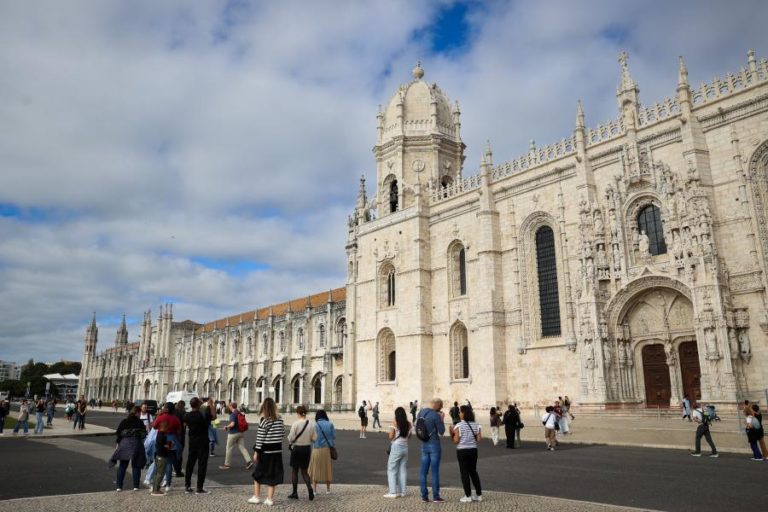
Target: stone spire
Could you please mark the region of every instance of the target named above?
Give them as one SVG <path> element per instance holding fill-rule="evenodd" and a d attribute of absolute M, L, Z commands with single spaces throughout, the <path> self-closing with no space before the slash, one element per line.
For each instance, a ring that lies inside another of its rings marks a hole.
<path fill-rule="evenodd" d="M 619 87 L 617 91 L 617 95 L 620 111 L 625 112 L 625 108 L 628 104 L 632 105 L 635 115 L 639 105 L 639 89 L 631 75 L 628 65 L 629 56 L 626 51 L 622 51 L 619 56 L 618 60 L 621 67 L 621 78 Z"/>
<path fill-rule="evenodd" d="M 85 337 L 86 353 L 92 354 L 95 353 L 96 347 L 98 340 L 98 328 L 96 322 L 96 314 L 94 311 L 92 318 L 92 320 L 86 331 Z"/>
<path fill-rule="evenodd" d="M 126 318 L 125 314 L 123 314 L 121 323 L 117 331 L 115 342 L 116 346 L 124 345 L 128 343 L 128 332 L 126 324 Z"/>
<path fill-rule="evenodd" d="M 576 128 L 578 130 L 583 130 L 585 127 L 585 116 L 581 100 L 577 100 L 577 105 Z"/>
<path fill-rule="evenodd" d="M 688 71 L 686 66 L 684 60 L 683 56 L 679 56 L 679 62 L 678 83 L 678 87 L 683 86 L 688 86 Z"/>

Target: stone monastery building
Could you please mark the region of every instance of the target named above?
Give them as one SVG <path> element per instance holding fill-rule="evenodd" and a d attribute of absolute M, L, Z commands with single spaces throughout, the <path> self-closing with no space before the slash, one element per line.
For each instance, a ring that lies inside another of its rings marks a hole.
<path fill-rule="evenodd" d="M 643 106 L 625 54 L 621 54 L 617 119 L 589 129 L 579 103 L 573 133 L 552 145 L 537 148 L 532 141 L 528 154 L 496 165 L 489 146 L 484 152 L 478 174 L 465 175 L 460 110 L 437 85 L 426 82 L 420 64 L 376 116 L 376 182 L 370 198 L 362 179 L 354 214 L 349 218 L 346 250 L 348 270 L 346 287 L 206 323 L 174 322 L 170 305 L 162 308 L 155 324 L 147 312 L 139 342 L 129 344 L 124 323 L 113 347 L 98 355 L 96 319 L 87 330 L 80 391 L 91 398 L 162 398 L 167 391 L 186 388 L 220 399 L 232 399 L 253 406 L 269 395 L 286 408 L 299 403 L 348 410 L 363 399 L 381 402 L 385 409 L 434 396 L 450 401 L 468 399 L 481 408 L 514 400 L 526 405 L 567 394 L 584 408 L 675 407 L 684 396 L 729 405 L 768 389 L 768 312 L 766 302 L 768 254 L 768 62 L 749 52 L 745 68 L 693 87 L 681 57 L 676 92 L 659 103 Z"/>

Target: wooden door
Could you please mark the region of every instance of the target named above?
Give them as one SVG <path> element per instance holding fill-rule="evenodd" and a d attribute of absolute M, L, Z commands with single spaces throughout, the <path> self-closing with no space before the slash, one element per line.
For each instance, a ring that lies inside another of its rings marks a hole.
<path fill-rule="evenodd" d="M 671 387 L 668 366 L 666 362 L 666 355 L 662 344 L 646 345 L 642 350 L 643 369 L 644 375 L 646 394 L 646 407 L 670 407 Z"/>
<path fill-rule="evenodd" d="M 679 357 L 682 381 L 683 393 L 688 395 L 692 403 L 701 399 L 701 375 L 697 345 L 695 341 L 680 343 L 679 350 Z"/>

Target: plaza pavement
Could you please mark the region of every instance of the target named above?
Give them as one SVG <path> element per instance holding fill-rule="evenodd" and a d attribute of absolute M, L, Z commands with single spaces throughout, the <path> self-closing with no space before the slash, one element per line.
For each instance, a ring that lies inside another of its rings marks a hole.
<path fill-rule="evenodd" d="M 409 488 L 407 497 L 389 500 L 382 497 L 385 487 L 366 485 L 333 485 L 331 495 L 320 494 L 312 503 L 306 499 L 306 490 L 302 489 L 301 500 L 290 500 L 286 498 L 288 486 L 279 486 L 273 509 L 288 511 L 318 510 L 366 512 L 440 510 L 446 512 L 475 510 L 525 512 L 596 512 L 649 510 L 562 499 L 502 492 L 484 492 L 482 503 L 458 503 L 463 492 L 457 489 L 443 488 L 445 504 L 422 503 L 417 488 Z M 143 510 L 162 510 L 166 512 L 193 512 L 215 510 L 225 510 L 229 512 L 269 510 L 265 505 L 248 504 L 247 500 L 252 494 L 253 487 L 249 485 L 208 487 L 212 494 L 205 496 L 188 495 L 178 488 L 171 490 L 165 497 L 152 497 L 145 488 L 140 491 L 106 492 L 16 499 L 0 502 L 0 511 L 29 512 L 73 512 Z"/>
<path fill-rule="evenodd" d="M 86 419 L 85 430 L 72 429 L 72 423 L 67 421 L 62 415 L 58 417 L 55 417 L 53 422 L 52 427 L 46 427 L 41 434 L 34 434 L 34 427 L 30 427 L 28 435 L 24 435 L 22 429 L 17 434 L 13 434 L 12 429 L 6 428 L 0 438 L 0 440 L 22 437 L 37 438 L 49 438 L 72 437 L 102 435 L 114 435 L 115 431 L 114 428 L 110 428 L 96 424 L 89 424 Z"/>

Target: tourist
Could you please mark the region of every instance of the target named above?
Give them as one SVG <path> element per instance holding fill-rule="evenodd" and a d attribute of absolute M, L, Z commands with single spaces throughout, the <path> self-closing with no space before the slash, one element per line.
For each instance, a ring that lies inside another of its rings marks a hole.
<path fill-rule="evenodd" d="M 45 400 L 41 399 L 37 401 L 35 408 L 36 416 L 34 434 L 42 434 L 45 426 L 44 417 L 46 410 Z"/>
<path fill-rule="evenodd" d="M 508 408 L 503 417 L 502 423 L 504 424 L 506 440 L 506 447 L 509 449 L 515 449 L 515 439 L 519 428 L 518 425 L 520 421 L 519 413 L 513 404 L 509 404 Z"/>
<path fill-rule="evenodd" d="M 542 422 L 544 426 L 546 445 L 547 450 L 554 451 L 558 443 L 556 436 L 556 429 L 558 426 L 557 417 L 553 406 L 547 406 L 542 417 Z"/>
<path fill-rule="evenodd" d="M 449 410 L 449 416 L 451 417 L 452 425 L 457 425 L 460 421 L 460 410 L 457 401 L 454 401 L 453 408 L 452 406 Z"/>
<path fill-rule="evenodd" d="M 451 437 L 457 448 L 457 458 L 462 484 L 465 494 L 459 501 L 465 503 L 476 501 L 482 501 L 482 494 L 481 485 L 477 468 L 478 451 L 477 449 L 478 443 L 482 438 L 481 426 L 476 422 L 472 408 L 468 406 L 460 406 L 460 421 L 455 427 L 451 426 L 450 431 Z M 475 496 L 471 495 L 471 485 L 475 486 Z"/>
<path fill-rule="evenodd" d="M 415 400 L 415 401 L 411 403 L 410 410 L 410 412 L 412 417 L 412 421 L 415 425 L 418 408 L 418 400 Z"/>
<path fill-rule="evenodd" d="M 766 448 L 764 437 L 764 427 L 763 418 L 759 408 L 759 404 L 752 404 L 751 408 L 753 412 L 753 416 L 755 417 L 760 425 L 760 431 L 757 435 L 758 439 L 758 443 L 760 447 L 763 458 L 765 461 L 768 456 L 768 451 Z"/>
<path fill-rule="evenodd" d="M 79 423 L 79 429 L 81 430 L 85 429 L 85 425 L 86 413 L 88 405 L 86 401 L 82 395 L 80 401 L 76 405 L 76 427 Z"/>
<path fill-rule="evenodd" d="M 145 451 L 143 441 L 147 434 L 144 424 L 138 417 L 139 409 L 134 407 L 126 418 L 121 421 L 116 430 L 117 444 L 115 452 L 110 460 L 111 464 L 118 463 L 116 483 L 116 491 L 122 491 L 125 475 L 130 461 L 133 484 L 133 490 L 137 492 L 140 488 L 140 476 L 141 470 L 146 464 Z"/>
<path fill-rule="evenodd" d="M 218 423 L 216 409 L 213 399 L 209 397 L 205 406 L 204 406 L 207 410 L 211 417 L 211 421 L 208 427 L 209 456 L 215 456 L 215 448 L 218 443 L 218 431 L 215 427 L 214 423 Z"/>
<path fill-rule="evenodd" d="M 398 407 L 395 409 L 394 420 L 389 432 L 390 446 L 388 458 L 387 471 L 388 484 L 389 488 L 388 493 L 383 496 L 386 498 L 391 498 L 404 497 L 406 493 L 408 449 L 408 440 L 413 432 L 413 426 L 408 420 L 407 413 L 403 407 Z"/>
<path fill-rule="evenodd" d="M 259 412 L 261 416 L 255 442 L 253 446 L 253 461 L 256 466 L 252 474 L 254 481 L 254 493 L 247 503 L 257 504 L 261 502 L 261 485 L 267 485 L 267 497 L 263 503 L 268 506 L 273 505 L 274 494 L 277 486 L 283 483 L 282 441 L 285 431 L 283 420 L 278 414 L 275 400 L 268 397 L 264 401 Z"/>
<path fill-rule="evenodd" d="M 115 399 L 113 399 L 111 404 L 113 409 L 113 412 L 116 413 L 118 412 L 118 401 Z"/>
<path fill-rule="evenodd" d="M 422 442 L 419 481 L 422 501 L 429 502 L 429 495 L 427 489 L 427 478 L 431 469 L 433 501 L 437 503 L 445 502 L 440 495 L 439 467 L 441 459 L 441 451 L 440 438 L 445 432 L 444 415 L 442 411 L 443 403 L 441 399 L 435 397 L 431 403 L 431 407 L 422 409 L 418 414 L 419 419 L 423 418 L 426 431 L 428 435 L 427 440 Z"/>
<path fill-rule="evenodd" d="M 374 406 L 372 411 L 373 421 L 373 429 L 377 428 L 381 428 L 380 415 L 379 402 L 377 401 Z M 378 423 L 378 427 L 377 426 Z"/>
<path fill-rule="evenodd" d="M 149 413 L 147 403 L 142 403 L 140 407 L 139 419 L 142 421 L 145 426 L 145 428 L 149 433 L 154 423 L 154 417 Z"/>
<path fill-rule="evenodd" d="M 254 463 L 251 459 L 247 450 L 244 445 L 244 432 L 241 432 L 238 423 L 240 413 L 237 407 L 237 403 L 232 402 L 229 407 L 230 412 L 229 417 L 229 422 L 224 428 L 228 433 L 225 454 L 225 459 L 224 464 L 219 466 L 219 469 L 226 470 L 231 469 L 231 458 L 233 449 L 236 447 L 238 448 L 245 461 L 245 470 L 251 469 Z"/>
<path fill-rule="evenodd" d="M 158 430 L 158 437 L 161 431 L 164 435 L 163 443 L 172 448 L 163 454 L 164 459 L 163 464 L 164 473 L 163 486 L 167 492 L 171 487 L 173 472 L 173 466 L 176 459 L 180 454 L 181 444 L 179 438 L 181 430 L 181 423 L 176 416 L 174 412 L 175 407 L 173 403 L 167 402 L 162 409 L 162 413 L 158 415 L 154 422 L 153 427 Z M 157 470 L 159 473 L 160 469 L 158 464 Z"/>
<path fill-rule="evenodd" d="M 187 493 L 204 494 L 210 494 L 204 487 L 206 477 L 209 453 L 209 438 L 208 431 L 211 425 L 211 416 L 208 409 L 201 410 L 201 400 L 194 396 L 190 401 L 191 411 L 184 414 L 183 422 L 188 431 L 188 457 L 184 474 L 185 482 L 185 489 Z M 192 473 L 197 463 L 197 478 L 196 487 L 193 492 L 191 485 Z"/>
<path fill-rule="evenodd" d="M 151 493 L 152 496 L 164 496 L 170 485 L 164 490 L 160 490 L 163 482 L 170 484 L 170 482 L 165 480 L 166 475 L 169 478 L 167 469 L 168 465 L 168 460 L 175 448 L 168 429 L 172 428 L 169 423 L 170 414 L 164 413 L 159 415 L 156 421 L 156 435 L 154 449 L 154 474 Z"/>
<path fill-rule="evenodd" d="M 317 411 L 315 418 L 315 426 L 316 436 L 312 446 L 312 450 L 308 472 L 312 480 L 313 487 L 315 495 L 318 492 L 317 487 L 318 482 L 325 482 L 326 486 L 326 494 L 331 494 L 331 484 L 333 479 L 332 462 L 332 449 L 335 454 L 336 431 L 334 426 L 330 421 L 326 412 L 322 409 Z"/>
<path fill-rule="evenodd" d="M 4 435 L 4 425 L 6 418 L 9 414 L 10 411 L 9 402 L 7 401 L 0 400 L 0 435 Z"/>
<path fill-rule="evenodd" d="M 68 398 L 65 408 L 64 412 L 68 422 L 71 422 L 73 418 L 74 412 L 74 404 Z"/>
<path fill-rule="evenodd" d="M 568 422 L 564 412 L 561 405 L 561 401 L 556 400 L 554 404 L 553 411 L 557 417 L 557 421 L 558 425 L 556 430 L 562 435 L 566 435 L 569 433 Z"/>
<path fill-rule="evenodd" d="M 184 473 L 182 471 L 183 453 L 186 437 L 186 428 L 184 422 L 184 416 L 186 412 L 186 405 L 184 401 L 180 400 L 175 404 L 174 414 L 179 421 L 180 426 L 179 437 L 180 449 L 176 451 L 178 452 L 173 464 L 175 472 L 177 477 L 184 477 Z"/>
<path fill-rule="evenodd" d="M 761 451 L 758 445 L 759 441 L 763 438 L 763 428 L 761 418 L 757 418 L 758 410 L 756 404 L 753 404 L 750 409 L 750 415 L 746 417 L 745 426 L 748 441 L 753 453 L 752 461 L 762 461 L 768 455 L 765 451 Z"/>
<path fill-rule="evenodd" d="M 681 406 L 683 411 L 682 418 L 683 422 L 687 418 L 690 423 L 692 421 L 691 412 L 691 405 L 689 395 L 685 394 L 683 398 Z"/>
<path fill-rule="evenodd" d="M 360 438 L 365 440 L 367 431 L 368 421 L 367 411 L 371 409 L 370 403 L 363 400 L 361 405 L 358 409 L 358 415 L 360 419 Z"/>
<path fill-rule="evenodd" d="M 52 423 L 55 412 L 55 407 L 56 403 L 55 399 L 50 398 L 46 405 L 47 415 L 47 419 L 46 426 L 52 428 Z"/>
<path fill-rule="evenodd" d="M 314 422 L 306 417 L 307 411 L 306 406 L 300 405 L 296 408 L 297 419 L 292 425 L 288 435 L 288 439 L 290 454 L 292 493 L 287 497 L 290 499 L 298 499 L 298 473 L 301 472 L 304 482 L 308 489 L 308 495 L 310 501 L 314 499 L 314 494 L 310 478 L 308 472 L 312 449 L 312 443 L 316 438 L 317 435 Z"/>
<path fill-rule="evenodd" d="M 20 405 L 19 413 L 16 424 L 13 430 L 13 435 L 17 435 L 22 426 L 24 430 L 24 435 L 29 435 L 29 410 L 28 401 L 25 399 L 23 399 Z"/>
<path fill-rule="evenodd" d="M 697 424 L 695 439 L 695 451 L 691 453 L 692 456 L 699 457 L 701 456 L 701 438 L 704 436 L 711 449 L 711 453 L 708 457 L 715 458 L 719 457 L 717 450 L 711 436 L 710 429 L 712 418 L 703 408 L 694 408 L 693 415 L 694 420 Z"/>
<path fill-rule="evenodd" d="M 491 407 L 490 412 L 490 426 L 492 441 L 494 446 L 498 445 L 499 435 L 499 427 L 501 423 L 501 418 L 498 412 L 496 407 Z"/>
<path fill-rule="evenodd" d="M 575 417 L 574 416 L 570 411 L 571 411 L 571 402 L 570 398 L 566 395 L 564 396 L 563 405 L 563 412 L 569 416 L 571 421 L 573 421 Z"/>

